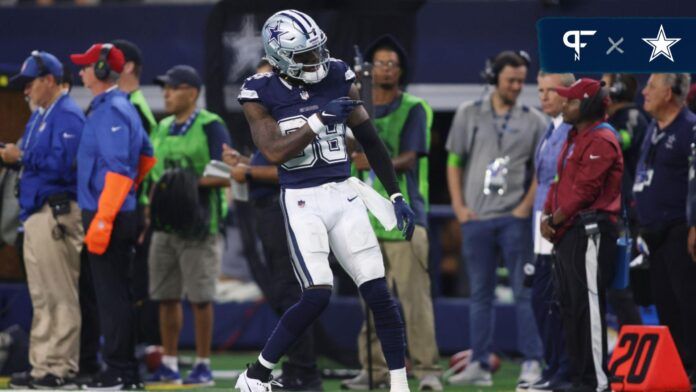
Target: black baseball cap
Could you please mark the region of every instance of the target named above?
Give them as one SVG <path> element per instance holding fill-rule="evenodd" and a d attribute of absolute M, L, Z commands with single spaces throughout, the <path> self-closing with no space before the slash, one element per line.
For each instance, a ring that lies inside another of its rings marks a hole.
<path fill-rule="evenodd" d="M 386 34 L 379 37 L 368 46 L 364 53 L 365 61 L 372 62 L 376 50 L 382 48 L 387 48 L 393 50 L 397 55 L 399 59 L 401 74 L 399 82 L 401 85 L 405 85 L 408 81 L 408 61 L 407 52 L 398 40 L 392 34 Z"/>
<path fill-rule="evenodd" d="M 188 65 L 176 65 L 168 70 L 165 75 L 158 76 L 154 79 L 154 83 L 163 87 L 166 85 L 177 87 L 184 84 L 200 89 L 202 85 L 202 81 L 200 76 L 194 68 Z"/>
<path fill-rule="evenodd" d="M 124 39 L 116 39 L 111 42 L 113 45 L 122 51 L 126 62 L 132 62 L 137 65 L 142 65 L 142 53 L 138 46 L 132 42 Z"/>

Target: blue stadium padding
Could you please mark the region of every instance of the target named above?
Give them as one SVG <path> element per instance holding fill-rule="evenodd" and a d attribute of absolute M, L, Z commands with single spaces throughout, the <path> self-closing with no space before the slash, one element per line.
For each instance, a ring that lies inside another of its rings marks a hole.
<path fill-rule="evenodd" d="M 26 284 L 20 283 L 8 283 L 6 284 L 0 284 L 0 331 L 4 330 L 9 327 L 16 324 L 20 325 L 25 331 L 29 331 L 32 317 L 32 304 Z"/>
<path fill-rule="evenodd" d="M 275 326 L 278 318 L 264 301 L 253 302 L 216 304 L 213 344 L 215 350 L 235 349 L 258 350 L 262 347 Z M 468 319 L 469 321 L 468 300 L 459 298 L 438 298 L 434 302 L 437 341 L 441 354 L 449 354 L 469 348 Z M 320 320 L 324 328 L 333 339 L 335 346 L 342 350 L 356 351 L 356 343 L 363 316 L 363 310 L 357 298 L 334 296 Z M 31 303 L 26 284 L 0 284 L 0 331 L 17 323 L 28 332 L 31 322 Z M 494 350 L 511 354 L 517 352 L 517 335 L 515 325 L 514 305 L 495 303 L 496 325 L 494 335 Z M 190 306 L 184 305 L 184 324 L 180 341 L 181 348 L 194 348 L 194 333 L 192 315 Z M 657 325 L 657 316 L 653 307 L 641 308 L 641 313 L 645 324 Z"/>

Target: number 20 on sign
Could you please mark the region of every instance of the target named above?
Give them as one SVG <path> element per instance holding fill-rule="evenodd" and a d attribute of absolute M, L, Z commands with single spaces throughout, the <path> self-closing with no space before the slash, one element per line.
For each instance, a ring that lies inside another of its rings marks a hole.
<path fill-rule="evenodd" d="M 613 376 L 611 388 L 615 391 L 676 392 L 691 392 L 690 384 L 671 336 L 667 327 L 661 326 L 625 326 L 622 330 L 609 365 L 609 371 Z"/>

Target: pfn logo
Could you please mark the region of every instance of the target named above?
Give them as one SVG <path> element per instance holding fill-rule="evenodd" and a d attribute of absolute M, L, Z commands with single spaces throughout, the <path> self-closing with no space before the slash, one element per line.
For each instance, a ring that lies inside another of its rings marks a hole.
<path fill-rule="evenodd" d="M 563 37 L 563 42 L 565 46 L 569 48 L 574 49 L 575 53 L 574 58 L 575 62 L 580 60 L 580 50 L 588 45 L 586 44 L 588 43 L 580 41 L 582 36 L 593 36 L 596 32 L 596 30 L 570 30 L 565 33 Z"/>

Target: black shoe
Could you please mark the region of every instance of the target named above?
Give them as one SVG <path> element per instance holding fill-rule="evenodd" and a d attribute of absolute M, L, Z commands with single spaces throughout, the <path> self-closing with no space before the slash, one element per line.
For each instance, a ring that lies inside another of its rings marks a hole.
<path fill-rule="evenodd" d="M 36 379 L 32 379 L 29 386 L 33 389 L 44 390 L 75 390 L 79 389 L 78 385 L 74 381 L 72 378 L 68 378 L 58 377 L 54 375 L 49 373 L 43 377 Z"/>
<path fill-rule="evenodd" d="M 29 389 L 31 384 L 32 379 L 29 371 L 24 371 L 26 372 L 21 372 L 12 374 L 11 378 L 8 385 L 10 389 Z"/>
<path fill-rule="evenodd" d="M 138 379 L 139 380 L 128 380 L 124 382 L 124 385 L 123 390 L 145 390 L 145 383 L 142 381 Z"/>
<path fill-rule="evenodd" d="M 567 390 L 571 388 L 570 382 L 558 380 L 559 379 L 551 379 L 549 380 L 543 379 L 538 381 L 531 385 L 528 391 L 531 392 L 544 392 L 563 391 Z"/>
<path fill-rule="evenodd" d="M 596 392 L 596 388 L 594 387 L 589 386 L 585 385 L 579 385 L 575 384 L 577 385 L 569 385 L 568 387 L 562 388 L 554 389 L 554 392 Z M 608 389 L 606 389 L 606 390 L 602 392 L 612 392 Z"/>
<path fill-rule="evenodd" d="M 108 370 L 98 374 L 88 383 L 82 386 L 82 390 L 101 390 L 108 391 L 119 390 L 123 390 L 126 385 L 126 383 L 121 376 L 118 375 L 114 372 Z"/>
<path fill-rule="evenodd" d="M 97 372 L 80 372 L 76 377 L 75 375 L 74 381 L 77 385 L 81 387 L 84 385 L 90 384 L 99 374 L 98 370 Z"/>
<path fill-rule="evenodd" d="M 284 373 L 275 380 L 282 386 L 274 386 L 273 391 L 299 391 L 318 392 L 322 392 L 324 389 L 321 382 L 321 377 L 317 374 L 310 376 L 302 376 L 290 373 Z"/>

